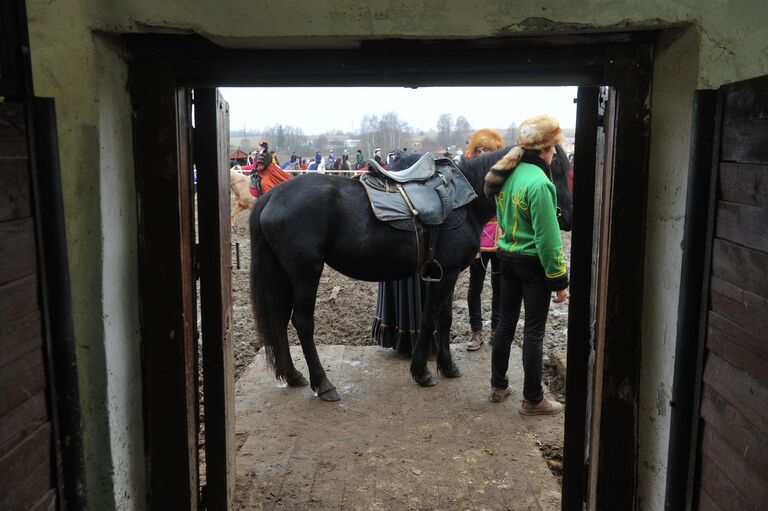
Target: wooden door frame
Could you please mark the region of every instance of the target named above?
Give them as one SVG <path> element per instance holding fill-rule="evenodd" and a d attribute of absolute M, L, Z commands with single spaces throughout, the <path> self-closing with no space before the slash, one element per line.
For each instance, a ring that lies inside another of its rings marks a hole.
<path fill-rule="evenodd" d="M 145 393 L 145 422 L 147 430 L 148 477 L 152 497 L 180 508 L 195 505 L 191 481 L 196 479 L 196 467 L 190 454 L 197 441 L 189 430 L 190 378 L 184 377 L 192 363 L 189 351 L 171 347 L 169 336 L 181 336 L 181 345 L 193 345 L 192 330 L 184 327 L 184 319 L 193 306 L 186 298 L 192 273 L 189 242 L 180 233 L 189 227 L 184 216 L 184 167 L 178 163 L 185 143 L 177 131 L 179 110 L 174 99 L 180 87 L 255 86 L 345 86 L 550 85 L 613 86 L 617 92 L 616 151 L 611 167 L 613 193 L 605 198 L 608 241 L 605 270 L 605 324 L 598 326 L 605 338 L 599 442 L 595 469 L 597 507 L 603 509 L 630 509 L 634 504 L 637 469 L 637 418 L 639 410 L 640 347 L 648 159 L 653 33 L 636 32 L 561 37 L 501 38 L 466 40 L 382 40 L 362 42 L 356 49 L 270 50 L 269 66 L 263 66 L 263 56 L 257 51 L 223 49 L 197 36 L 132 34 L 124 37 L 131 59 L 131 88 L 135 111 L 135 151 L 139 219 L 143 354 Z M 569 320 L 569 373 L 563 509 L 580 508 L 585 498 L 584 485 L 587 472 L 583 444 L 590 414 L 586 407 L 589 384 L 587 377 L 592 344 L 589 321 L 589 284 L 592 274 L 592 199 L 578 183 L 574 200 L 574 223 L 584 234 L 574 238 L 571 272 L 578 275 L 572 284 L 570 308 L 580 311 Z M 576 149 L 580 172 L 589 172 L 590 157 Z M 345 73 L 328 72 L 327 62 L 333 62 Z M 186 408 L 173 407 L 171 401 L 186 398 Z M 461 62 L 461 71 L 443 66 L 447 62 Z M 173 441 L 157 443 L 157 437 Z M 182 460 L 172 466 L 166 460 Z"/>
<path fill-rule="evenodd" d="M 235 436 L 234 381 L 234 356 L 232 322 L 232 283 L 230 211 L 229 160 L 228 156 L 229 132 L 222 133 L 222 128 L 229 125 L 229 110 L 227 104 L 215 88 L 194 88 L 195 117 L 194 150 L 198 185 L 197 189 L 200 283 L 200 297 L 203 375 L 205 402 L 205 434 L 206 484 L 202 499 L 205 509 L 230 509 L 234 498 Z"/>

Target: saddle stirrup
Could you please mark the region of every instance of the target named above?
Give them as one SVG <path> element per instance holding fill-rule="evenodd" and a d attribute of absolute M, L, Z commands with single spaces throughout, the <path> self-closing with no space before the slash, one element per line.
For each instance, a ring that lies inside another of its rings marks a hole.
<path fill-rule="evenodd" d="M 439 229 L 438 227 L 431 227 L 429 234 L 429 246 L 426 261 L 422 266 L 420 270 L 420 276 L 423 281 L 430 282 L 438 282 L 442 280 L 443 276 L 443 271 L 442 267 L 435 257 L 436 246 Z"/>

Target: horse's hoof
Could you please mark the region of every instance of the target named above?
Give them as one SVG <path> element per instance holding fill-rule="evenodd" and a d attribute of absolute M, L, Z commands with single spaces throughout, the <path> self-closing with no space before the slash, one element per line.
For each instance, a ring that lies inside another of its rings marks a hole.
<path fill-rule="evenodd" d="M 301 387 L 309 385 L 309 381 L 299 372 L 297 370 L 297 373 L 289 378 L 286 382 L 289 387 Z"/>
<path fill-rule="evenodd" d="M 329 402 L 333 402 L 341 400 L 340 396 L 335 388 L 332 388 L 322 393 L 318 393 L 318 398 L 324 401 Z"/>
<path fill-rule="evenodd" d="M 448 378 L 456 378 L 461 376 L 461 373 L 458 367 L 453 362 L 446 368 L 438 368 L 438 372 L 442 375 Z"/>
<path fill-rule="evenodd" d="M 340 396 L 331 382 L 324 376 L 320 384 L 316 389 L 317 395 L 321 400 L 331 402 L 338 401 L 340 400 Z"/>
<path fill-rule="evenodd" d="M 434 386 L 438 383 L 434 378 L 431 373 L 428 372 L 423 375 L 419 377 L 414 378 L 418 385 L 425 387 L 430 387 Z"/>

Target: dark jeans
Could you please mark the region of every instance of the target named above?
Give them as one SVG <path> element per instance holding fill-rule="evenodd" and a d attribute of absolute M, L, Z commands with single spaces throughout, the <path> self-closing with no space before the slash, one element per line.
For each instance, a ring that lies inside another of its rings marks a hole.
<path fill-rule="evenodd" d="M 495 252 L 481 252 L 480 257 L 473 260 L 470 266 L 469 285 L 467 299 L 469 314 L 470 325 L 473 332 L 478 332 L 482 331 L 482 320 L 481 297 L 488 266 L 490 265 L 491 273 L 492 302 L 491 305 L 491 330 L 494 331 L 498 325 L 499 313 L 499 288 L 500 276 L 498 268 L 498 259 Z"/>
<path fill-rule="evenodd" d="M 510 351 L 520 313 L 521 303 L 525 306 L 523 353 L 524 383 L 523 396 L 527 401 L 538 402 L 543 399 L 542 378 L 542 360 L 543 340 L 551 295 L 545 283 L 545 273 L 538 258 L 512 258 L 507 255 L 499 255 L 501 279 L 500 296 L 500 320 L 493 339 L 492 356 L 492 374 L 491 383 L 493 388 L 507 388 L 509 383 L 506 375 L 509 362 Z"/>

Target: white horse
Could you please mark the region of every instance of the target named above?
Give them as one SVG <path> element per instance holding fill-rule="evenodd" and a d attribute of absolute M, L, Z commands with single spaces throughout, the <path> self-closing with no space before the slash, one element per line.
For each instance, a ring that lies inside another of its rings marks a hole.
<path fill-rule="evenodd" d="M 245 210 L 251 209 L 256 202 L 256 198 L 251 195 L 249 188 L 249 177 L 241 173 L 239 164 L 230 169 L 230 188 L 236 200 L 235 207 L 231 213 L 231 224 L 234 229 L 235 219 L 236 215 Z"/>

